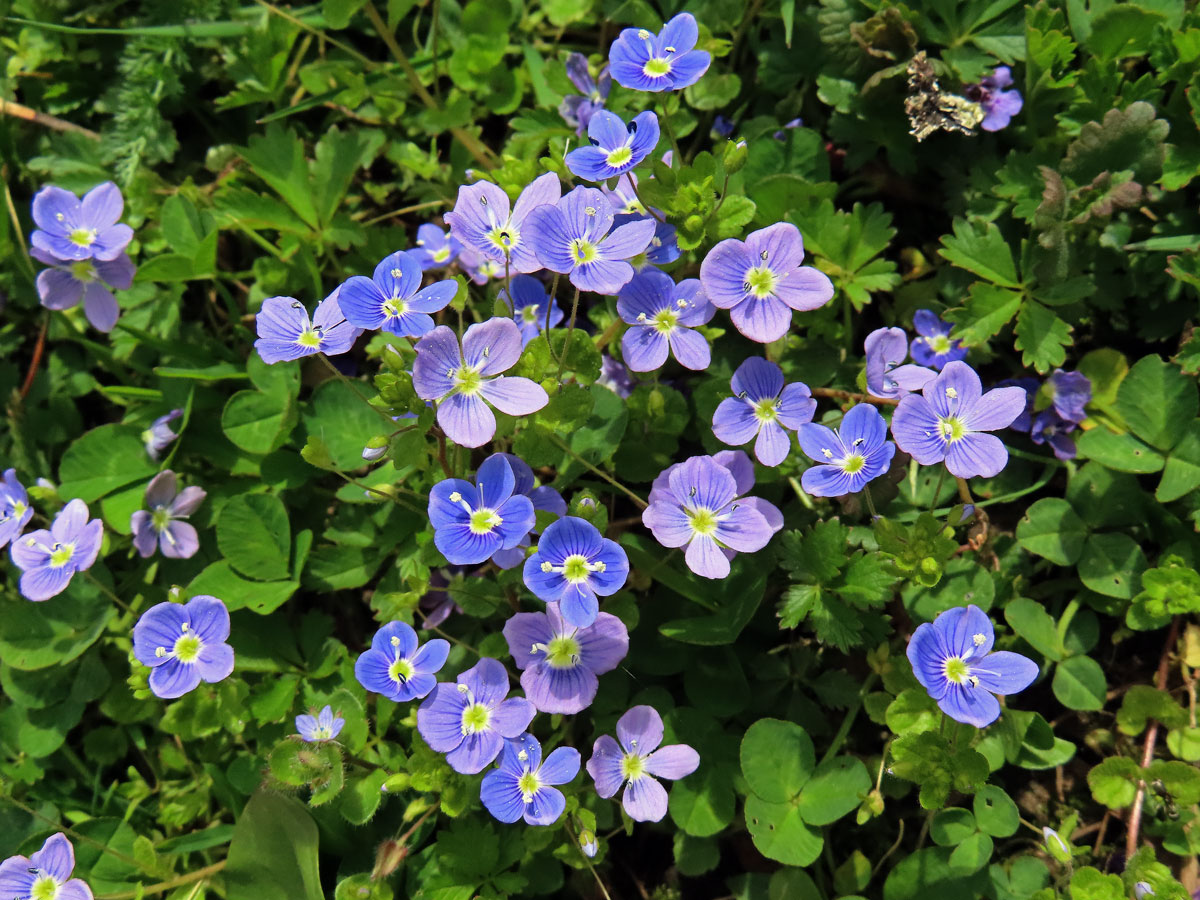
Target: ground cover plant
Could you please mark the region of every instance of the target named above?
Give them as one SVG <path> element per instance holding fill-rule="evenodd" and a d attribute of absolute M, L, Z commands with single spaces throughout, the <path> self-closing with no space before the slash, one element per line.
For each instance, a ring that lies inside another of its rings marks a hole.
<path fill-rule="evenodd" d="M 0 899 L 623 898 L 1103 900 L 1200 897 L 1200 570 L 1200 339 L 1192 335 L 1200 284 L 1200 11 L 1182 0 L 1015 2 L 516 0 L 327 0 L 307 5 L 221 0 L 15 0 L 3 6 L 0 430 Z"/>

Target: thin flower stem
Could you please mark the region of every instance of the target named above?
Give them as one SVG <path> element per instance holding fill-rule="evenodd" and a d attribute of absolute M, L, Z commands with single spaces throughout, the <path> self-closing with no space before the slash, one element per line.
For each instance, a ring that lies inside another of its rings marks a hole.
<path fill-rule="evenodd" d="M 964 478 L 956 476 L 957 485 L 959 497 L 965 505 L 973 505 L 974 501 L 967 483 Z"/>
<path fill-rule="evenodd" d="M 575 460 L 633 500 L 641 509 L 646 509 L 649 504 L 634 492 L 594 465 L 580 456 L 555 434 L 549 434 L 550 440 Z"/>
<path fill-rule="evenodd" d="M 612 323 L 605 329 L 605 331 L 596 338 L 595 343 L 596 349 L 602 351 L 613 339 L 624 323 L 619 317 L 616 317 Z"/>
<path fill-rule="evenodd" d="M 111 848 L 106 844 L 87 835 L 77 832 L 71 827 L 48 817 L 14 797 L 9 792 L 4 795 L 4 801 L 16 807 L 32 817 L 54 828 L 62 831 L 76 841 L 90 845 L 102 852 L 110 855 L 133 867 L 139 871 L 143 870 L 142 865 L 135 859 Z M 127 897 L 133 898 L 135 894 L 131 893 Z"/>
<path fill-rule="evenodd" d="M 643 201 L 638 190 L 637 185 L 632 176 L 632 172 L 630 172 L 629 182 L 637 200 L 646 211 L 650 215 L 659 222 L 665 224 L 666 220 L 661 216 L 651 207 L 647 203 Z"/>
<path fill-rule="evenodd" d="M 547 345 L 551 358 L 553 358 L 553 348 L 550 336 L 550 320 L 552 307 L 556 300 L 556 293 L 560 274 L 556 273 L 553 278 L 551 286 L 548 295 L 545 320 L 543 332 L 545 336 Z"/>
<path fill-rule="evenodd" d="M 334 366 L 324 353 L 315 354 L 330 372 L 338 379 L 348 386 L 371 410 L 385 420 L 389 426 L 394 424 L 393 420 L 387 413 L 370 403 L 368 397 L 359 390 L 355 383 Z"/>
<path fill-rule="evenodd" d="M 856 718 L 862 707 L 865 696 L 873 686 L 878 677 L 876 673 L 870 673 L 863 682 L 855 700 L 847 711 L 839 728 L 826 752 L 820 760 L 819 765 L 833 758 L 842 747 Z"/>
<path fill-rule="evenodd" d="M 823 397 L 842 400 L 850 400 L 856 402 L 864 402 L 879 406 L 898 406 L 899 400 L 892 398 L 883 398 L 861 393 L 852 392 L 840 389 L 819 387 L 811 389 L 811 395 L 815 397 Z"/>
<path fill-rule="evenodd" d="M 872 519 L 879 518 L 871 493 L 869 486 L 869 484 L 864 484 L 863 491 L 863 495 Z"/>
<path fill-rule="evenodd" d="M 222 871 L 226 866 L 228 860 L 222 860 L 218 862 L 188 874 L 166 881 L 139 888 L 138 890 L 97 896 L 97 900 L 133 900 L 147 894 L 164 892 L 193 883 L 202 881 Z"/>
<path fill-rule="evenodd" d="M 404 846 L 418 828 L 432 815 L 438 811 L 440 807 L 440 800 L 436 802 L 427 810 L 402 834 L 396 838 L 396 842 Z"/>
<path fill-rule="evenodd" d="M 565 364 L 565 359 L 569 351 L 577 316 L 580 294 L 580 289 L 576 287 L 574 293 L 567 332 L 562 351 L 559 360 L 556 378 L 559 384 L 559 389 L 561 392 L 562 382 L 562 375 Z"/>
<path fill-rule="evenodd" d="M 606 900 L 613 900 L 608 890 L 588 856 L 580 849 L 580 853 Z M 570 825 L 569 816 L 564 822 L 564 828 L 573 844 L 578 848 L 580 848 L 580 842 L 579 837 L 573 830 Z"/>
<path fill-rule="evenodd" d="M 904 835 L 904 818 L 898 819 L 898 831 L 897 836 L 894 842 L 883 856 L 878 861 L 872 869 L 870 877 L 874 878 L 882 868 L 885 863 L 896 851 L 901 845 Z"/>
<path fill-rule="evenodd" d="M 938 501 L 946 473 L 945 465 L 940 468 L 938 477 L 930 506 L 931 512 L 938 502 Z"/>
<path fill-rule="evenodd" d="M 666 109 L 666 101 L 662 94 L 658 95 L 663 101 L 659 106 L 659 117 L 662 124 L 663 130 L 666 134 L 674 152 L 674 159 L 678 159 L 678 164 L 682 166 L 685 162 L 671 124 L 669 115 Z"/>
<path fill-rule="evenodd" d="M 363 224 L 368 227 L 379 223 L 388 219 L 419 211 L 441 207 L 448 205 L 448 201 L 442 200 L 433 200 L 405 207 L 382 214 L 365 221 Z"/>
<path fill-rule="evenodd" d="M 90 571 L 84 570 L 82 573 L 86 579 L 93 583 L 101 592 L 126 612 L 132 614 L 132 610 L 129 605 L 97 579 Z"/>
<path fill-rule="evenodd" d="M 51 311 L 47 310 L 43 318 L 43 322 L 36 340 L 28 369 L 20 390 L 20 398 L 24 401 L 33 385 L 43 356 Z"/>

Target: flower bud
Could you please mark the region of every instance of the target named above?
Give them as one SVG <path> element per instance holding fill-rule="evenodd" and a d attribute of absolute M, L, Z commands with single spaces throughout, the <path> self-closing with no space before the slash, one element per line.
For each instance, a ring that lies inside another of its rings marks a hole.
<path fill-rule="evenodd" d="M 380 844 L 377 850 L 376 859 L 371 875 L 372 880 L 379 880 L 392 874 L 404 861 L 408 853 L 408 848 L 397 841 L 389 839 Z"/>
<path fill-rule="evenodd" d="M 1068 862 L 1071 858 L 1071 851 L 1070 847 L 1055 830 L 1047 826 L 1043 828 L 1043 834 L 1045 843 L 1050 855 L 1061 862 Z"/>
<path fill-rule="evenodd" d="M 722 160 L 726 174 L 735 174 L 743 168 L 748 158 L 748 146 L 746 140 L 727 141 L 723 153 Z"/>
<path fill-rule="evenodd" d="M 409 787 L 410 779 L 410 774 L 402 772 L 392 775 L 385 781 L 381 787 L 381 791 L 385 793 L 393 793 L 404 790 Z"/>
<path fill-rule="evenodd" d="M 579 838 L 580 848 L 584 855 L 590 858 L 594 858 L 598 851 L 598 844 L 596 836 L 594 832 L 590 830 L 585 830 L 580 833 Z"/>
<path fill-rule="evenodd" d="M 1142 900 L 1146 897 L 1156 896 L 1152 887 L 1148 882 L 1140 881 L 1134 885 L 1134 893 L 1136 900 Z"/>
<path fill-rule="evenodd" d="M 366 461 L 375 461 L 386 455 L 390 440 L 387 435 L 376 435 L 369 440 L 362 451 L 362 458 Z"/>

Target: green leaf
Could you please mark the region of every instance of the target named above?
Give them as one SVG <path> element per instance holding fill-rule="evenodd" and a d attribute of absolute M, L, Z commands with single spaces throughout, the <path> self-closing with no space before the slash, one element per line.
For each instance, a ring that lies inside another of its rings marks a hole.
<path fill-rule="evenodd" d="M 794 723 L 775 719 L 767 718 L 756 721 L 747 731 L 742 741 L 740 753 L 741 769 L 750 789 L 764 800 L 774 803 L 789 803 L 796 798 L 813 773 L 815 762 L 815 753 L 811 739 L 802 727 Z"/>
<path fill-rule="evenodd" d="M 324 900 L 318 869 L 318 834 L 316 826 L 302 804 L 295 799 L 263 790 L 251 797 L 237 821 L 223 876 L 227 900 Z"/>
<path fill-rule="evenodd" d="M 872 787 L 872 779 L 865 766 L 859 759 L 848 756 L 840 756 L 821 763 L 802 787 L 798 800 L 797 807 L 802 818 L 809 825 L 819 826 L 831 824 L 857 808 Z"/>
<path fill-rule="evenodd" d="M 961 808 L 954 807 L 938 811 L 930 823 L 929 836 L 936 845 L 951 847 L 956 846 L 978 831 L 975 818 L 971 811 Z"/>
<path fill-rule="evenodd" d="M 986 896 L 987 876 L 981 872 L 971 873 L 951 863 L 952 849 L 945 847 L 928 847 L 906 855 L 888 875 L 883 890 L 883 900 L 932 900 L 936 898 L 961 898 Z"/>
<path fill-rule="evenodd" d="M 995 785 L 988 784 L 982 786 L 975 795 L 973 807 L 976 822 L 981 831 L 995 838 L 1009 837 L 1017 832 L 1020 822 L 1019 811 L 1015 803 L 1003 789 Z"/>
<path fill-rule="evenodd" d="M 734 73 L 713 73 L 685 89 L 685 98 L 694 109 L 707 110 L 720 109 L 728 105 L 737 97 L 741 90 L 741 79 Z"/>
<path fill-rule="evenodd" d="M 322 0 L 321 8 L 323 17 L 329 28 L 336 30 L 344 29 L 348 26 L 352 16 L 365 4 L 366 0 Z"/>
<path fill-rule="evenodd" d="M 1100 803 L 1114 809 L 1126 807 L 1133 803 L 1138 782 L 1141 776 L 1141 769 L 1134 761 L 1125 757 L 1110 757 L 1091 769 L 1086 776 L 1093 798 Z"/>
<path fill-rule="evenodd" d="M 1200 769 L 1185 762 L 1157 760 L 1146 769 L 1145 777 L 1148 782 L 1161 782 L 1166 791 L 1176 802 L 1185 807 L 1190 807 L 1200 801 Z"/>
<path fill-rule="evenodd" d="M 295 406 L 289 401 L 282 403 L 280 399 L 255 390 L 242 390 L 232 395 L 222 411 L 221 426 L 226 436 L 235 446 L 253 454 L 265 454 L 277 449 L 285 442 L 295 424 L 296 414 Z"/>
<path fill-rule="evenodd" d="M 1164 467 L 1163 457 L 1156 451 L 1130 434 L 1116 434 L 1101 425 L 1081 434 L 1076 441 L 1077 453 L 1082 457 L 1092 459 L 1111 469 L 1138 474 L 1145 474 L 1158 471 Z"/>
<path fill-rule="evenodd" d="M 1028 299 L 1022 306 L 1017 319 L 1015 347 L 1023 352 L 1022 360 L 1024 365 L 1033 367 L 1040 373 L 1044 374 L 1064 363 L 1066 358 L 1065 346 L 1071 343 L 1071 327 L 1051 310 L 1041 304 Z"/>
<path fill-rule="evenodd" d="M 355 127 L 344 132 L 335 127 L 327 132 L 315 146 L 312 173 L 313 198 L 319 220 L 324 224 L 329 224 L 340 207 L 355 174 L 360 168 L 370 164 L 384 143 L 384 135 L 380 132 Z M 361 4 L 361 0 L 338 0 L 344 2 Z"/>
<path fill-rule="evenodd" d="M 1200 486 L 1200 420 L 1193 420 L 1180 440 L 1172 448 L 1164 466 L 1162 476 L 1155 493 L 1155 498 L 1162 504 L 1182 498 Z"/>
<path fill-rule="evenodd" d="M 373 411 L 352 387 L 337 378 L 324 382 L 315 390 L 307 407 L 301 414 L 303 429 L 308 439 L 319 438 L 327 449 L 334 468 L 342 472 L 364 466 L 361 454 L 366 441 L 386 426 L 383 418 Z"/>
<path fill-rule="evenodd" d="M 300 586 L 297 581 L 289 580 L 265 582 L 248 580 L 237 574 L 225 559 L 206 566 L 188 585 L 189 594 L 206 594 L 221 598 L 230 611 L 247 608 L 263 616 L 272 612 L 288 600 Z"/>
<path fill-rule="evenodd" d="M 1102 122 L 1088 122 L 1080 128 L 1079 135 L 1068 147 L 1061 171 L 1077 184 L 1087 184 L 1104 173 L 1131 171 L 1135 180 L 1142 184 L 1148 184 L 1157 180 L 1162 170 L 1165 153 L 1164 143 L 1170 129 L 1168 121 L 1156 118 L 1155 106 L 1139 99 L 1123 109 L 1113 109 L 1105 113 Z"/>
<path fill-rule="evenodd" d="M 1141 575 L 1148 566 L 1143 551 L 1130 536 L 1120 533 L 1096 534 L 1089 537 L 1083 554 L 1078 563 L 1079 577 L 1085 585 L 1100 594 L 1121 599 L 1131 599 L 1140 587 Z"/>
<path fill-rule="evenodd" d="M 1056 669 L 1052 685 L 1056 697 L 1069 709 L 1091 711 L 1102 709 L 1105 702 L 1107 684 L 1103 670 L 1097 662 L 1088 656 L 1073 656 L 1059 663 Z"/>
<path fill-rule="evenodd" d="M 1185 375 L 1176 365 L 1165 362 L 1155 354 L 1140 359 L 1130 370 L 1118 389 L 1116 408 L 1135 435 L 1160 450 L 1169 450 L 1181 439 L 1196 419 L 1199 403 L 1195 379 Z"/>
<path fill-rule="evenodd" d="M 819 857 L 824 844 L 821 832 L 805 823 L 793 803 L 771 803 L 752 793 L 747 799 L 745 806 L 745 820 L 755 847 L 765 856 L 787 865 L 798 866 L 808 866 Z"/>
<path fill-rule="evenodd" d="M 237 494 L 221 508 L 216 524 L 217 544 L 222 553 L 239 572 L 249 577 L 267 581 L 285 579 L 289 574 L 289 563 L 291 536 L 287 510 L 282 501 L 271 493 Z"/>
<path fill-rule="evenodd" d="M 59 495 L 65 499 L 80 499 L 89 504 L 102 497 L 131 483 L 152 477 L 157 471 L 135 429 L 128 426 L 111 424 L 100 426 L 83 434 L 66 449 L 59 467 Z"/>
<path fill-rule="evenodd" d="M 1049 660 L 1060 661 L 1066 653 L 1058 634 L 1055 620 L 1047 613 L 1042 605 L 1028 598 L 1018 597 L 1010 601 L 1004 608 L 1005 619 L 1015 632 Z"/>
<path fill-rule="evenodd" d="M 1070 884 L 1070 900 L 1125 900 L 1126 895 L 1120 876 L 1104 874 L 1092 867 L 1083 867 L 1073 874 Z"/>
<path fill-rule="evenodd" d="M 1186 724 L 1189 720 L 1187 712 L 1166 692 L 1147 685 L 1134 685 L 1124 694 L 1116 719 L 1118 728 L 1123 733 L 1135 737 L 1144 731 L 1150 719 L 1156 720 L 1170 728 L 1176 728 Z"/>
<path fill-rule="evenodd" d="M 1115 403 L 1119 386 L 1129 371 L 1128 363 L 1124 355 L 1118 351 L 1110 348 L 1101 348 L 1085 354 L 1079 361 L 1077 367 L 1078 371 L 1087 376 L 1091 382 L 1092 392 L 1091 406 L 1105 411 Z"/>
<path fill-rule="evenodd" d="M 1075 564 L 1082 552 L 1088 529 L 1068 502 L 1058 498 L 1047 498 L 1039 500 L 1029 507 L 1017 526 L 1016 537 L 1022 547 L 1059 565 L 1064 566 Z"/>
<path fill-rule="evenodd" d="M 281 196 L 309 227 L 316 229 L 320 224 L 316 209 L 302 142 L 293 131 L 284 129 L 276 123 L 271 123 L 264 133 L 251 135 L 248 146 L 242 150 L 242 155 L 256 174 Z"/>
<path fill-rule="evenodd" d="M 6 665 L 19 670 L 37 670 L 66 663 L 78 657 L 99 638 L 109 621 L 119 611 L 95 584 L 78 574 L 63 592 L 45 603 L 32 603 L 22 598 L 0 602 L 0 658 Z"/>
<path fill-rule="evenodd" d="M 1020 292 L 978 280 L 972 284 L 963 306 L 948 310 L 945 315 L 946 320 L 955 323 L 954 337 L 961 339 L 968 346 L 978 346 L 986 344 L 988 339 L 999 333 L 1017 314 L 1021 307 L 1022 297 Z"/>
<path fill-rule="evenodd" d="M 953 222 L 953 236 L 943 236 L 941 240 L 943 247 L 939 252 L 949 262 L 1001 287 L 1014 288 L 1021 287 L 1012 253 L 999 228 L 994 223 L 987 223 L 981 232 L 965 220 L 959 218 Z"/>

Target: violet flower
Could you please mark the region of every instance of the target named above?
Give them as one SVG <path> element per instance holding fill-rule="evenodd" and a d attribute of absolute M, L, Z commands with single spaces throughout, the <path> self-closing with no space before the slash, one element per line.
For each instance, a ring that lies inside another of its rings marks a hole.
<path fill-rule="evenodd" d="M 782 463 L 789 454 L 792 442 L 786 430 L 794 431 L 812 420 L 817 405 L 808 386 L 800 382 L 785 385 L 781 368 L 776 364 L 760 357 L 748 357 L 736 370 L 731 380 L 732 397 L 723 399 L 714 412 L 712 426 L 714 435 L 725 444 L 742 445 L 755 438 L 755 457 L 764 465 L 774 467 Z"/>
<path fill-rule="evenodd" d="M 1023 104 L 1022 94 L 1015 90 L 1005 90 L 1014 84 L 1009 66 L 997 66 L 991 75 L 984 77 L 980 83 L 965 86 L 964 93 L 968 99 L 978 102 L 982 108 L 984 116 L 980 126 L 983 130 L 991 132 L 1000 130 L 1008 126 L 1012 118 L 1021 111 Z"/>
<path fill-rule="evenodd" d="M 72 845 L 64 834 L 56 833 L 45 840 L 41 848 L 29 857 L 14 855 L 0 863 L 0 897 L 27 900 L 93 900 L 93 892 L 82 879 L 71 877 L 75 868 L 75 858 Z"/>
<path fill-rule="evenodd" d="M 698 279 L 686 279 L 676 284 L 670 276 L 655 269 L 647 269 L 635 275 L 620 291 L 617 302 L 617 311 L 623 321 L 631 325 L 622 338 L 622 355 L 631 370 L 641 372 L 652 371 L 661 367 L 672 354 L 685 369 L 705 370 L 711 362 L 711 349 L 706 339 L 695 328 L 710 321 L 716 311 L 704 296 Z"/>
<path fill-rule="evenodd" d="M 158 547 L 166 558 L 183 559 L 192 557 L 199 549 L 197 529 L 185 520 L 194 512 L 206 496 L 206 492 L 197 486 L 190 486 L 179 492 L 175 473 L 168 469 L 159 473 L 148 484 L 145 497 L 147 509 L 133 512 L 130 523 L 134 546 L 142 558 L 150 558 Z"/>
<path fill-rule="evenodd" d="M 33 515 L 33 509 L 29 502 L 28 494 L 18 479 L 14 468 L 8 468 L 3 475 L 3 479 L 0 483 L 0 548 L 17 539 Z"/>
<path fill-rule="evenodd" d="M 689 13 L 679 13 L 666 23 L 660 33 L 655 34 L 643 28 L 624 28 L 610 47 L 609 63 L 612 76 L 619 84 L 630 89 L 651 92 L 670 90 L 681 90 L 697 82 L 711 65 L 711 55 L 706 51 L 694 50 L 699 34 L 695 18 Z"/>
<path fill-rule="evenodd" d="M 578 135 L 584 135 L 594 114 L 604 108 L 606 100 L 610 92 L 612 80 L 607 62 L 602 66 L 595 80 L 591 77 L 587 57 L 577 52 L 573 52 L 568 55 L 565 66 L 568 77 L 581 95 L 567 95 L 558 108 L 560 114 L 567 123 L 575 128 Z"/>
<path fill-rule="evenodd" d="M 564 795 L 553 786 L 571 782 L 580 770 L 580 753 L 574 748 L 565 746 L 556 748 L 543 761 L 541 745 L 533 736 L 526 733 L 506 742 L 501 752 L 498 767 L 485 775 L 481 782 L 480 798 L 484 806 L 499 821 L 513 823 L 523 818 L 528 825 L 545 826 L 554 824 L 564 812 L 566 804 Z"/>
<path fill-rule="evenodd" d="M 883 398 L 896 398 L 920 389 L 937 374 L 933 369 L 912 364 L 902 365 L 908 355 L 908 338 L 902 328 L 878 328 L 869 334 L 865 340 L 867 392 L 873 396 Z"/>
<path fill-rule="evenodd" d="M 484 182 L 460 187 L 454 210 L 445 214 L 444 218 L 452 234 L 463 246 L 497 263 L 501 274 L 505 272 L 505 258 L 509 260 L 510 273 L 528 273 L 538 271 L 542 266 L 534 250 L 533 241 L 525 232 L 528 217 L 535 209 L 558 202 L 562 188 L 557 175 L 551 172 L 538 177 L 523 190 L 511 211 L 508 195 L 495 184 Z"/>
<path fill-rule="evenodd" d="M 112 261 L 122 254 L 133 237 L 133 230 L 127 225 L 117 223 L 123 212 L 123 197 L 114 182 L 104 182 L 86 193 L 81 200 L 72 192 L 53 186 L 45 186 L 35 195 L 32 205 L 32 216 L 38 228 L 30 237 L 32 247 L 62 262 L 86 260 Z"/>
<path fill-rule="evenodd" d="M 622 803 L 626 812 L 634 821 L 659 821 L 667 814 L 668 794 L 657 778 L 677 780 L 693 773 L 699 767 L 700 757 L 693 748 L 685 744 L 661 746 L 664 730 L 661 717 L 653 707 L 643 705 L 631 708 L 618 721 L 616 728 L 618 740 L 606 734 L 595 741 L 592 756 L 585 767 L 595 782 L 597 793 L 604 798 L 612 797 L 625 785 Z"/>
<path fill-rule="evenodd" d="M 142 615 L 133 630 L 133 654 L 139 662 L 151 668 L 149 687 L 156 696 L 166 699 L 178 698 L 196 688 L 201 682 L 214 683 L 222 681 L 232 673 L 235 661 L 234 651 L 226 642 L 230 633 L 230 616 L 223 601 L 208 595 L 197 595 L 185 604 L 165 602 L 153 606 Z"/>
<path fill-rule="evenodd" d="M 10 555 L 14 563 L 22 572 L 19 583 L 19 592 L 31 601 L 39 602 L 47 600 L 63 591 L 77 572 L 85 571 L 93 565 L 99 553 L 103 535 L 103 527 L 100 519 L 90 519 L 87 505 L 79 498 L 67 503 L 56 516 L 49 530 L 40 529 L 25 533 L 10 544 Z"/>
<path fill-rule="evenodd" d="M 912 341 L 910 347 L 911 356 L 918 364 L 940 370 L 949 362 L 963 360 L 968 352 L 960 340 L 949 338 L 953 325 L 942 320 L 930 310 L 922 309 L 913 314 L 914 329 L 919 333 Z"/>
<path fill-rule="evenodd" d="M 119 306 L 110 288 L 125 290 L 131 286 L 136 270 L 127 253 L 123 251 L 113 260 L 88 259 L 64 261 L 35 246 L 29 254 L 39 261 L 52 267 L 41 271 L 37 276 L 36 285 L 41 305 L 50 310 L 64 310 L 74 307 L 82 300 L 86 318 L 98 330 L 106 333 L 112 330 L 119 316 Z"/>

